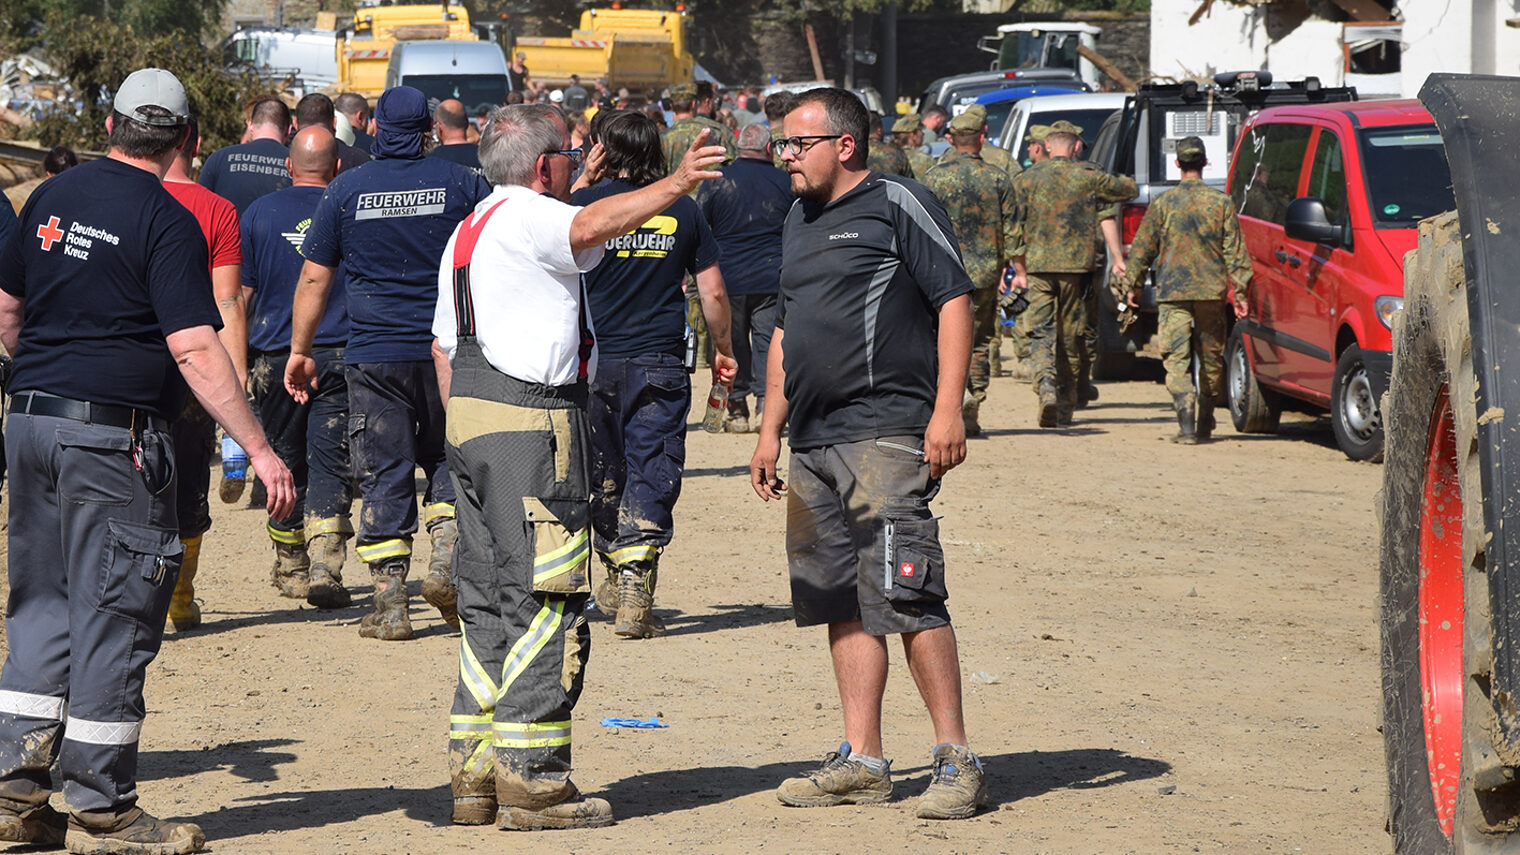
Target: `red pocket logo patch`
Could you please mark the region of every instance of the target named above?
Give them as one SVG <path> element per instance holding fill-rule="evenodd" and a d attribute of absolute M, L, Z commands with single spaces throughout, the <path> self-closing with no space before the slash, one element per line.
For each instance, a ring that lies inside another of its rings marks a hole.
<path fill-rule="evenodd" d="M 914 562 L 900 562 L 899 571 L 899 577 L 911 578 L 915 576 L 916 568 Z"/>

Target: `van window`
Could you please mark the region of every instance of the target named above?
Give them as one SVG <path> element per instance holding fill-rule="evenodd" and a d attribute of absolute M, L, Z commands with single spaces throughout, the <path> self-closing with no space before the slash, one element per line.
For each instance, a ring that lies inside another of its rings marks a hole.
<path fill-rule="evenodd" d="M 1321 130 L 1310 172 L 1307 195 L 1320 198 L 1324 204 L 1327 217 L 1330 223 L 1345 223 L 1346 193 L 1345 169 L 1340 145 L 1335 134 L 1328 130 Z"/>
<path fill-rule="evenodd" d="M 1369 204 L 1377 227 L 1409 228 L 1420 220 L 1455 208 L 1449 168 L 1440 136 L 1433 124 L 1367 129 L 1360 132 L 1362 160 L 1368 186 Z"/>
<path fill-rule="evenodd" d="M 1307 126 L 1294 124 L 1268 124 L 1254 127 L 1242 144 L 1239 155 L 1234 164 L 1230 186 L 1232 198 L 1239 214 L 1273 222 L 1279 225 L 1284 223 L 1288 204 L 1295 196 L 1311 129 Z"/>

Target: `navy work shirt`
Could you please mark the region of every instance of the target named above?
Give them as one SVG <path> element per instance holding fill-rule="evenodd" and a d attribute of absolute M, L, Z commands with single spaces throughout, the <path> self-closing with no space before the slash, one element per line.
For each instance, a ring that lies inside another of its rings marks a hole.
<path fill-rule="evenodd" d="M 331 268 L 345 265 L 350 335 L 344 358 L 348 364 L 431 360 L 431 328 L 437 296 L 438 269 L 443 251 L 455 228 L 491 190 L 487 183 L 464 167 L 434 158 L 379 158 L 334 178 L 316 207 L 301 248 L 304 258 Z"/>
<path fill-rule="evenodd" d="M 437 146 L 428 152 L 427 156 L 445 160 L 463 165 L 471 169 L 476 175 L 484 177 L 478 154 L 478 143 L 456 143 Z"/>
<path fill-rule="evenodd" d="M 722 178 L 704 183 L 698 191 L 697 202 L 722 251 L 724 280 L 729 295 L 775 295 L 779 284 L 782 247 L 782 226 L 794 200 L 787 171 L 776 168 L 769 159 L 759 160 L 742 157 L 721 169 Z"/>
<path fill-rule="evenodd" d="M 254 290 L 249 309 L 248 338 L 250 347 L 262 351 L 275 351 L 290 348 L 294 291 L 304 262 L 300 248 L 325 188 L 313 186 L 294 186 L 260 198 L 250 205 L 241 222 L 242 255 L 241 280 L 243 286 Z M 314 345 L 324 347 L 342 347 L 348 338 L 347 302 L 344 267 L 340 264 L 334 278 L 325 310 L 315 336 Z"/>
<path fill-rule="evenodd" d="M 600 358 L 619 359 L 657 353 L 681 354 L 684 350 L 686 300 L 681 286 L 686 273 L 698 272 L 718 262 L 721 251 L 691 198 L 683 196 L 659 215 L 654 216 L 632 232 L 606 241 L 602 263 L 585 275 L 586 290 Z M 584 206 L 602 198 L 638 189 L 624 180 L 616 179 L 574 193 L 571 204 Z"/>
<path fill-rule="evenodd" d="M 195 326 L 221 327 L 210 283 L 207 245 L 195 217 L 168 193 L 154 173 L 108 158 L 81 164 L 41 184 L 23 207 L 17 238 L 5 245 L 0 263 L 0 288 L 25 303 L 11 389 L 37 391 L 72 399 L 147 410 L 167 420 L 179 416 L 188 390 L 164 337 Z"/>
<path fill-rule="evenodd" d="M 275 140 L 260 139 L 219 149 L 206 158 L 198 177 L 198 184 L 231 201 L 240 216 L 255 199 L 272 192 L 292 186 L 286 163 L 288 148 Z"/>

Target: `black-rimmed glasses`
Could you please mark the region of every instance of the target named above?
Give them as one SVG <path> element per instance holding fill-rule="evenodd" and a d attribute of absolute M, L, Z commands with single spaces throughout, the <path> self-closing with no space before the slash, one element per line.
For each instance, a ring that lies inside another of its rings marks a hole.
<path fill-rule="evenodd" d="M 773 149 L 778 155 L 790 153 L 795 157 L 799 157 L 820 141 L 841 139 L 845 135 L 808 135 L 806 136 L 794 136 L 773 140 L 771 144 Z"/>

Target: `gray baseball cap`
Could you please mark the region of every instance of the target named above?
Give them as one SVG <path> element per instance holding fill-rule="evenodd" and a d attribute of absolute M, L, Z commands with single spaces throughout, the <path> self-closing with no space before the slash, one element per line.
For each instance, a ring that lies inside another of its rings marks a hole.
<path fill-rule="evenodd" d="M 113 106 L 115 111 L 144 124 L 163 127 L 174 127 L 186 124 L 189 113 L 188 101 L 182 84 L 171 72 L 157 68 L 139 69 L 128 76 L 116 93 Z M 153 116 L 143 113 L 142 107 L 155 106 L 168 111 L 170 116 Z"/>

